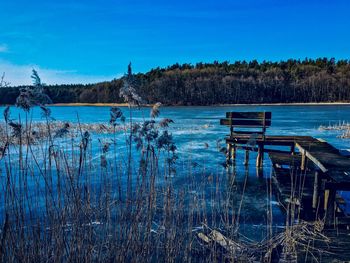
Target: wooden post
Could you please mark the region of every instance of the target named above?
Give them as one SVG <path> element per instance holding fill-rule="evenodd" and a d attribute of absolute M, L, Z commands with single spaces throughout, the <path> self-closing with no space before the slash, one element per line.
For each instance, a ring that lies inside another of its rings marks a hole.
<path fill-rule="evenodd" d="M 300 167 L 303 172 L 305 170 L 306 162 L 306 156 L 304 152 L 302 152 L 301 165 L 301 167 Z"/>
<path fill-rule="evenodd" d="M 266 112 L 264 112 L 263 124 L 262 133 L 262 143 L 258 145 L 258 151 L 257 162 L 256 166 L 259 168 L 261 168 L 263 166 L 264 154 L 265 135 L 266 131 Z"/>
<path fill-rule="evenodd" d="M 244 165 L 247 166 L 249 165 L 249 151 L 250 150 L 246 149 L 245 154 Z"/>
<path fill-rule="evenodd" d="M 295 154 L 295 145 L 294 143 L 291 147 L 291 151 L 290 149 L 291 153 L 291 154 Z"/>
<path fill-rule="evenodd" d="M 326 189 L 324 193 L 324 210 L 326 211 L 328 207 L 329 193 L 330 192 L 329 189 Z"/>
<path fill-rule="evenodd" d="M 256 163 L 256 167 L 261 168 L 263 165 L 264 151 L 264 147 L 263 145 L 259 145 L 258 148 L 258 153 Z"/>
<path fill-rule="evenodd" d="M 257 167 L 256 168 L 256 176 L 259 178 L 263 178 L 263 174 L 264 170 Z"/>
<path fill-rule="evenodd" d="M 327 189 L 325 192 L 325 201 L 324 205 L 326 218 L 326 223 L 327 225 L 331 225 L 334 223 L 335 217 L 334 219 L 335 208 L 335 204 L 336 190 L 332 189 Z M 326 194 L 327 196 L 327 201 L 326 198 Z M 329 193 L 326 193 L 327 192 Z"/>
<path fill-rule="evenodd" d="M 314 185 L 313 194 L 312 205 L 313 209 L 317 209 L 319 194 L 319 172 L 317 171 L 315 172 L 314 181 Z"/>
<path fill-rule="evenodd" d="M 236 144 L 233 144 L 231 148 L 231 155 L 234 162 L 236 158 L 236 153 L 237 149 Z"/>
<path fill-rule="evenodd" d="M 231 149 L 232 145 L 229 143 L 227 144 L 226 159 L 226 165 L 230 165 L 231 159 Z"/>

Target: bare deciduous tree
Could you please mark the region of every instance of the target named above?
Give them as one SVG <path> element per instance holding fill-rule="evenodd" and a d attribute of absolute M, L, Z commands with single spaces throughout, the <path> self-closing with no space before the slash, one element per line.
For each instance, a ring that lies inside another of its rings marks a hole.
<path fill-rule="evenodd" d="M 9 82 L 5 81 L 5 72 L 3 72 L 3 73 L 0 80 L 0 88 L 5 87 L 7 87 L 11 84 Z"/>

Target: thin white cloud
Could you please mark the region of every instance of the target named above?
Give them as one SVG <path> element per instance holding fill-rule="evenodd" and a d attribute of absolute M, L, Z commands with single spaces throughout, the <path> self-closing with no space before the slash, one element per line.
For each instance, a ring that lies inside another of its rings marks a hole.
<path fill-rule="evenodd" d="M 33 69 L 37 70 L 41 79 L 43 83 L 50 85 L 59 84 L 82 84 L 95 83 L 104 81 L 108 81 L 118 77 L 122 76 L 122 74 L 112 75 L 114 76 L 102 75 L 91 75 L 79 74 L 78 72 L 70 70 L 60 70 L 44 68 L 37 65 L 19 65 L 13 64 L 7 61 L 0 60 L 0 74 L 5 73 L 5 81 L 10 83 L 11 86 L 24 85 L 28 85 L 32 84 L 31 75 Z"/>
<path fill-rule="evenodd" d="M 0 53 L 4 53 L 8 51 L 8 48 L 6 44 L 0 44 Z"/>

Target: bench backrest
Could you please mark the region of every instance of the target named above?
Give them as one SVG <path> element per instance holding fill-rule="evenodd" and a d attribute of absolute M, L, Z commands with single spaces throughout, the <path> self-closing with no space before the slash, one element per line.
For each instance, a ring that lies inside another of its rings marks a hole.
<path fill-rule="evenodd" d="M 255 133 L 265 136 L 266 128 L 271 126 L 271 119 L 272 115 L 271 112 L 226 112 L 226 119 L 220 119 L 220 125 L 230 126 L 230 136 L 236 134 L 247 134 L 247 135 Z M 251 130 L 245 130 L 241 131 L 237 130 L 237 128 L 248 128 Z M 253 128 L 260 130 L 256 130 L 252 131 Z"/>

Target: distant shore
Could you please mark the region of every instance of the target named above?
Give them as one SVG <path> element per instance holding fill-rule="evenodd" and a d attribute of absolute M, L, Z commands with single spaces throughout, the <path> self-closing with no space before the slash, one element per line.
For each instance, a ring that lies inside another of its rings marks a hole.
<path fill-rule="evenodd" d="M 54 103 L 56 104 L 51 104 L 48 106 L 87 106 L 104 107 L 126 107 L 129 105 L 126 103 Z"/>
<path fill-rule="evenodd" d="M 231 106 L 229 107 L 240 106 L 322 106 L 343 105 L 350 105 L 350 102 L 321 102 L 319 103 L 315 102 L 312 102 L 308 103 L 264 103 L 242 104 L 224 104 L 202 105 L 188 105 L 190 106 L 183 105 L 165 105 L 163 106 L 184 107 L 224 107 Z M 84 106 L 105 107 L 126 107 L 129 105 L 126 103 L 55 103 L 57 104 L 52 104 L 49 106 L 58 106 L 56 107 L 65 106 Z M 144 107 L 148 107 L 152 106 L 152 104 L 145 104 Z"/>
<path fill-rule="evenodd" d="M 306 103 L 262 103 L 244 104 L 220 104 L 214 106 L 321 106 L 344 105 L 350 105 L 350 102 L 310 102 Z"/>
<path fill-rule="evenodd" d="M 225 107 L 246 106 L 329 106 L 340 105 L 338 106 L 345 105 L 350 105 L 350 102 L 319 102 L 321 103 L 313 102 L 308 103 L 263 103 L 241 104 L 224 104 L 202 105 L 170 105 L 164 104 L 161 106 L 168 107 Z M 74 107 L 78 106 L 97 107 L 128 107 L 128 103 L 55 103 L 48 106 L 55 107 Z M 143 104 L 142 107 L 152 107 L 154 104 Z M 12 106 L 7 104 L 2 104 L 1 106 Z"/>

